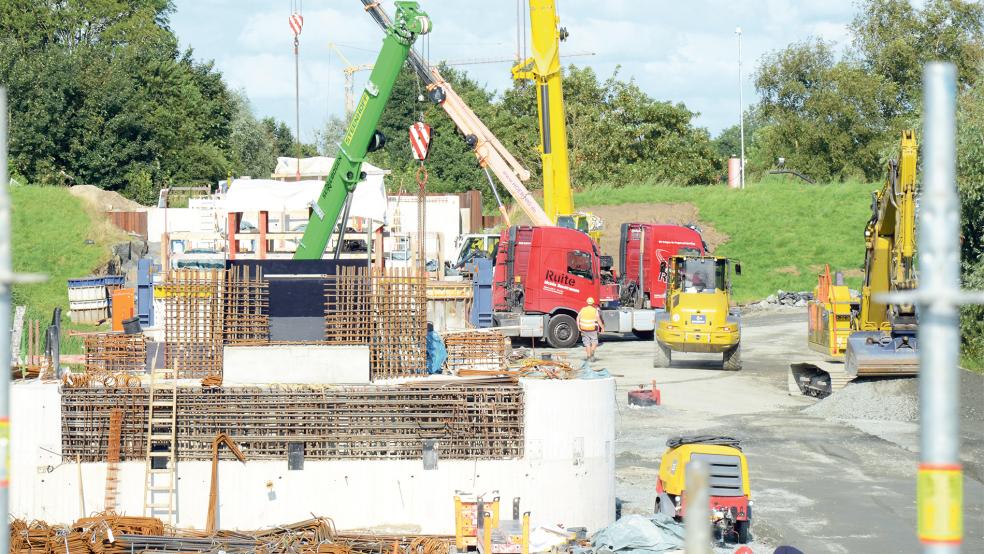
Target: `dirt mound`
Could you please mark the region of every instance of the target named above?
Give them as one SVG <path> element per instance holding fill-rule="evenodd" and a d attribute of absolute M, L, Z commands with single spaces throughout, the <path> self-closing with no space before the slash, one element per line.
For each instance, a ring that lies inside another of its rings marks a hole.
<path fill-rule="evenodd" d="M 596 206 L 578 206 L 579 211 L 589 212 L 601 218 L 606 223 L 600 246 L 602 253 L 612 255 L 617 266 L 619 259 L 618 245 L 620 227 L 624 223 L 690 224 L 696 225 L 701 229 L 703 238 L 712 253 L 730 238 L 728 235 L 715 229 L 707 223 L 699 220 L 697 207 L 690 203 L 661 204 L 637 203 Z M 529 224 L 529 219 L 521 212 L 514 210 L 512 224 Z"/>
<path fill-rule="evenodd" d="M 84 200 L 95 209 L 101 211 L 139 211 L 145 209 L 145 207 L 136 202 L 128 199 L 116 192 L 104 190 L 92 185 L 78 185 L 70 187 L 69 191 L 71 194 Z"/>
<path fill-rule="evenodd" d="M 610 206 L 584 206 L 582 210 L 600 217 L 605 223 L 605 230 L 601 243 L 602 252 L 612 254 L 618 262 L 618 251 L 619 231 L 621 224 L 631 222 L 669 224 L 695 224 L 701 229 L 703 238 L 712 252 L 729 239 L 727 235 L 716 230 L 708 224 L 699 220 L 697 207 L 691 203 L 673 204 L 652 204 L 635 203 Z"/>

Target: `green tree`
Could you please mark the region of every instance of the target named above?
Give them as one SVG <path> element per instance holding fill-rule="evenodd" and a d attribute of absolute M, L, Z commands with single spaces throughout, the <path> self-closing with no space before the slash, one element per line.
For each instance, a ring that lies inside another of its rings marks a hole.
<path fill-rule="evenodd" d="M 267 131 L 266 126 L 256 119 L 244 91 L 239 91 L 233 94 L 234 115 L 231 125 L 230 144 L 232 155 L 233 172 L 237 175 L 247 175 L 259 178 L 268 177 L 273 171 L 276 165 L 276 159 L 273 142 Z"/>
<path fill-rule="evenodd" d="M 343 138 L 348 126 L 349 120 L 341 117 L 335 114 L 330 115 L 322 129 L 317 133 L 316 144 L 319 151 L 323 156 L 334 157 L 337 155 L 339 145 Z"/>
<path fill-rule="evenodd" d="M 862 0 L 851 26 L 856 57 L 865 71 L 883 76 L 898 86 L 894 102 L 885 105 L 887 116 L 903 115 L 917 108 L 921 94 L 922 68 L 928 61 L 943 60 L 952 61 L 957 65 L 959 81 L 968 88 L 980 80 L 980 64 L 984 56 L 984 4 L 975 1 L 955 0 L 931 0 L 918 10 L 907 0 Z"/>
<path fill-rule="evenodd" d="M 876 181 L 883 172 L 883 152 L 897 130 L 898 122 L 886 116 L 885 106 L 895 102 L 897 87 L 883 76 L 867 72 L 858 65 L 845 61 L 836 62 L 830 45 L 819 40 L 793 44 L 784 50 L 766 56 L 755 76 L 755 85 L 761 97 L 758 108 L 765 123 L 761 132 L 756 137 L 766 159 L 786 158 L 786 166 L 820 180 L 859 178 Z"/>

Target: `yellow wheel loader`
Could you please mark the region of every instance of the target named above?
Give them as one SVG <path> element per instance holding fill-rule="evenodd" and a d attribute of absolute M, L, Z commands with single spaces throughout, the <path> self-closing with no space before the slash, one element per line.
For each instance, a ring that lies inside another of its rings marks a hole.
<path fill-rule="evenodd" d="M 684 253 L 672 257 L 659 268 L 668 274 L 665 311 L 656 313 L 655 351 L 654 368 L 670 367 L 673 352 L 722 353 L 724 370 L 741 370 L 740 316 L 736 308 L 731 306 L 731 271 L 740 276 L 740 265 L 725 258 L 691 253 Z"/>
<path fill-rule="evenodd" d="M 872 193 L 872 213 L 864 232 L 865 246 L 864 277 L 860 297 L 853 297 L 837 274 L 832 279 L 829 266 L 819 275 L 813 298 L 809 305 L 808 341 L 810 348 L 820 353 L 824 361 L 807 361 L 791 364 L 790 390 L 822 398 L 843 387 L 854 378 L 914 376 L 918 374 L 917 315 L 914 305 L 887 304 L 877 299 L 880 293 L 913 289 L 918 285 L 915 270 L 916 232 L 915 228 L 917 148 L 915 132 L 909 129 L 902 133 L 899 158 L 889 162 L 888 177 L 882 189 Z"/>

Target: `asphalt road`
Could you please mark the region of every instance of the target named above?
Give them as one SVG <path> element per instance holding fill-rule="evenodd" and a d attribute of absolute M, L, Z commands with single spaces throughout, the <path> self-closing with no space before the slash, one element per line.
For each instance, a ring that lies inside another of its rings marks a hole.
<path fill-rule="evenodd" d="M 605 335 L 594 367 L 604 367 L 618 376 L 618 411 L 616 437 L 616 492 L 623 501 L 623 513 L 651 513 L 654 502 L 656 473 L 667 438 L 681 434 L 725 434 L 741 438 L 750 465 L 752 497 L 754 502 L 753 551 L 771 553 L 776 546 L 787 543 L 808 553 L 915 552 L 920 548 L 916 535 L 915 477 L 918 460 L 918 424 L 907 422 L 824 419 L 800 412 L 816 400 L 787 394 L 787 364 L 810 355 L 805 345 L 806 311 L 750 313 L 743 320 L 743 371 L 722 371 L 718 355 L 675 355 L 671 369 L 652 369 L 653 343 Z M 966 372 L 962 379 L 963 457 L 966 466 L 964 498 L 964 552 L 984 552 L 984 377 Z M 626 400 L 627 391 L 656 379 L 664 404 L 654 408 L 629 407 Z M 918 383 L 914 378 L 903 386 L 915 397 Z M 571 361 L 584 359 L 580 349 L 569 350 Z"/>

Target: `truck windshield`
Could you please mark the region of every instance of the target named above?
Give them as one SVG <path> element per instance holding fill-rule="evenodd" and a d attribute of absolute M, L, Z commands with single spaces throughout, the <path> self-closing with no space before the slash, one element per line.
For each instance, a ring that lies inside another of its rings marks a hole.
<path fill-rule="evenodd" d="M 684 292 L 703 292 L 712 293 L 716 290 L 726 290 L 726 261 L 709 258 L 691 258 L 684 260 L 682 271 Z"/>

